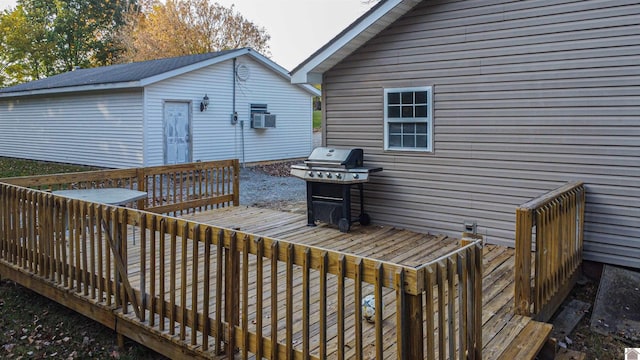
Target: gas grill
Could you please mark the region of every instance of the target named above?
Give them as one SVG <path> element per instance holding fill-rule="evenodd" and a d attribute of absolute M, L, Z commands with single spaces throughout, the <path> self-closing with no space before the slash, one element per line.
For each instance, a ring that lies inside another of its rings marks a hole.
<path fill-rule="evenodd" d="M 350 149 L 343 149 L 319 147 L 314 150 L 303 164 L 292 165 L 290 174 L 307 181 L 307 202 L 308 226 L 314 226 L 317 220 L 338 226 L 340 232 L 348 232 L 353 223 L 358 222 L 362 225 L 367 225 L 371 222 L 369 216 L 364 212 L 363 183 L 368 182 L 370 173 L 382 171 L 379 167 L 374 168 L 363 166 L 363 150 L 358 148 Z M 360 213 L 358 217 L 352 217 L 351 210 L 351 185 L 356 185 L 359 191 Z"/>

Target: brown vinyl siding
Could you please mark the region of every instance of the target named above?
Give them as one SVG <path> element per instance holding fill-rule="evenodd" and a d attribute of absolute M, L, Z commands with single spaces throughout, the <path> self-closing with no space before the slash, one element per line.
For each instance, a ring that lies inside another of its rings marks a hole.
<path fill-rule="evenodd" d="M 395 224 L 412 229 L 459 236 L 465 221 L 477 221 L 479 230 L 491 243 L 513 244 L 516 206 L 569 180 L 582 180 L 587 186 L 585 259 L 638 267 L 640 262 L 640 4 L 636 1 L 527 1 L 467 0 L 463 1 L 424 1 L 325 74 L 323 86 L 327 146 L 364 147 L 367 164 L 385 167 L 366 187 L 366 208 L 376 222 Z M 434 86 L 434 153 L 383 151 L 383 89 L 388 88 Z"/>

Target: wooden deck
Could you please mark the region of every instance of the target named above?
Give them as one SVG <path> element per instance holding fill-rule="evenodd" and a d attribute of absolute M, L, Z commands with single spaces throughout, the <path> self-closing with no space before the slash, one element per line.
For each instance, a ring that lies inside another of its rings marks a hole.
<path fill-rule="evenodd" d="M 459 247 L 459 240 L 439 235 L 429 235 L 392 227 L 376 225 L 364 226 L 354 225 L 349 233 L 341 233 L 334 227 L 323 224 L 313 227 L 306 226 L 306 215 L 261 208 L 233 207 L 191 214 L 183 218 L 222 227 L 234 228 L 241 231 L 321 248 L 335 250 L 359 256 L 410 266 L 420 265 L 435 260 Z M 534 321 L 529 317 L 514 315 L 514 279 L 515 253 L 514 249 L 495 245 L 486 245 L 483 251 L 483 305 L 482 309 L 483 359 L 515 359 L 532 358 L 542 346 L 551 332 L 551 325 Z M 385 319 L 391 323 L 394 317 L 395 303 L 385 303 Z M 395 338 L 395 324 L 388 324 L 393 325 L 385 329 L 385 338 Z M 385 358 L 396 358 L 396 352 L 391 353 L 385 353 Z M 347 326 L 347 331 L 353 331 L 354 322 L 350 322 Z M 392 297 L 388 297 L 390 301 L 394 301 Z"/>
<path fill-rule="evenodd" d="M 533 359 L 548 338 L 552 326 L 531 319 L 550 313 L 572 283 L 581 260 L 584 190 L 581 184 L 569 184 L 517 208 L 516 250 L 472 241 L 462 246 L 457 239 L 409 231 L 388 226 L 354 226 L 347 235 L 330 226 L 307 227 L 304 214 L 238 206 L 238 160 L 156 167 L 5 179 L 0 184 L 0 274 L 26 286 L 113 329 L 120 336 L 126 336 L 171 358 L 229 358 L 306 359 L 345 358 L 368 359 Z M 67 199 L 47 192 L 58 189 L 90 189 L 120 186 L 147 192 L 148 197 L 127 208 Z M 374 293 L 377 311 L 374 324 L 362 320 L 361 298 Z M 536 252 L 531 254 L 534 232 Z"/>
<path fill-rule="evenodd" d="M 334 227 L 323 224 L 313 227 L 306 226 L 306 215 L 290 212 L 285 212 L 262 208 L 242 207 L 232 207 L 191 214 L 182 218 L 216 226 L 235 229 L 244 232 L 340 252 L 349 253 L 355 255 L 412 267 L 419 266 L 438 258 L 459 248 L 458 240 L 439 235 L 423 234 L 387 226 L 372 225 L 368 226 L 353 225 L 350 233 L 341 233 Z"/>

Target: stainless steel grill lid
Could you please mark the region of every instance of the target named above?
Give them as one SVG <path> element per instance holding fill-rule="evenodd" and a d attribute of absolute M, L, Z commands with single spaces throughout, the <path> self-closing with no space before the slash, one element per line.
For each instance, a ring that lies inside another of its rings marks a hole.
<path fill-rule="evenodd" d="M 322 147 L 318 147 L 314 149 L 305 162 L 306 165 L 312 167 L 318 166 L 327 167 L 341 167 L 349 169 L 363 166 L 363 150 L 359 148 L 347 149 L 343 149 Z"/>
<path fill-rule="evenodd" d="M 291 175 L 308 181 L 330 183 L 335 183 L 352 184 L 366 182 L 369 180 L 369 174 L 373 172 L 381 171 L 381 168 L 371 168 L 363 166 L 363 150 L 358 148 L 348 149 L 344 149 L 321 147 L 314 149 L 307 159 L 303 164 L 291 165 Z"/>

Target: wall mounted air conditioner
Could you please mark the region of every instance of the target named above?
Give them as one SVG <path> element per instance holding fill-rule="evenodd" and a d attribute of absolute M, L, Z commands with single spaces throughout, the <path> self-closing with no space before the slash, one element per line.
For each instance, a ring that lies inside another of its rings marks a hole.
<path fill-rule="evenodd" d="M 253 114 L 251 123 L 251 127 L 257 129 L 272 128 L 276 128 L 276 115 L 272 114 L 262 113 Z"/>

